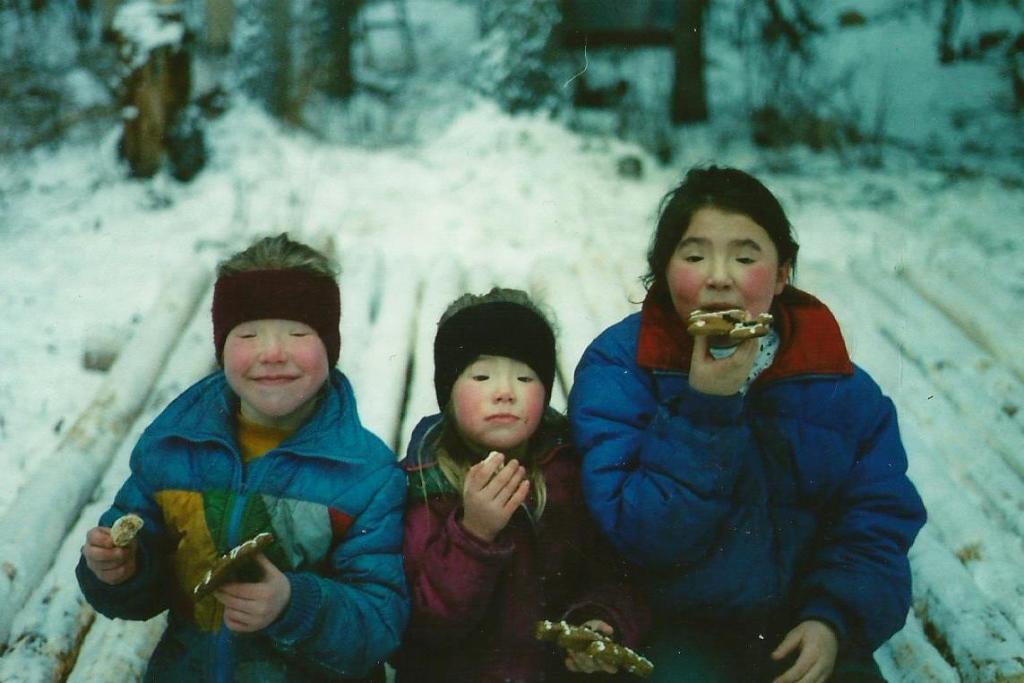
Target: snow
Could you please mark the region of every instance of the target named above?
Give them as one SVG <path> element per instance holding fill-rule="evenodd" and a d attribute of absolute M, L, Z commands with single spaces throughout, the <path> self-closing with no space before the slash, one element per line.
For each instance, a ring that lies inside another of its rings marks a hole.
<path fill-rule="evenodd" d="M 629 311 L 611 292 L 636 291 L 659 200 L 689 165 L 711 161 L 750 169 L 779 194 L 802 243 L 796 281 L 835 307 L 855 357 L 896 401 L 906 432 L 912 474 L 934 512 L 918 556 L 936 558 L 930 574 L 952 573 L 950 595 L 921 596 L 952 628 L 955 652 L 992 653 L 984 617 L 1014 629 L 1005 642 L 1019 644 L 1024 628 L 1020 572 L 1022 476 L 1009 458 L 1024 451 L 1020 302 L 1024 292 L 1024 174 L 1021 121 L 1003 111 L 1005 81 L 994 64 L 937 65 L 934 29 L 920 18 L 899 17 L 888 23 L 838 32 L 821 48 L 832 75 L 854 69 L 851 95 L 870 119 L 884 106 L 887 133 L 897 144 L 884 147 L 880 164 L 860 167 L 841 155 L 796 150 L 765 152 L 750 145 L 737 113 L 744 103 L 743 68 L 720 32 L 709 37 L 713 123 L 675 132 L 682 144 L 679 157 L 666 167 L 629 142 L 571 132 L 559 119 L 541 115 L 510 116 L 446 83 L 421 113 L 371 113 L 366 140 L 332 142 L 280 125 L 240 97 L 208 129 L 211 161 L 193 182 L 181 185 L 163 173 L 148 181 L 130 180 L 116 160 L 116 123 L 94 136 L 73 136 L 58 145 L 8 157 L 0 166 L 0 310 L 5 311 L 0 362 L 0 516 L 38 476 L 57 481 L 68 475 L 49 459 L 108 377 L 83 367 L 82 355 L 110 330 L 138 334 L 165 284 L 189 262 L 208 263 L 260 235 L 282 231 L 332 234 L 345 263 L 342 365 L 353 374 L 365 421 L 372 426 L 397 425 L 396 406 L 371 388 L 406 378 L 388 359 L 427 345 L 431 330 L 410 328 L 413 301 L 435 310 L 465 288 L 478 291 L 496 283 L 542 287 L 569 302 L 577 295 L 609 321 Z M 475 26 L 465 3 L 411 2 L 421 78 L 408 86 L 422 89 L 473 43 Z M 562 315 L 560 374 L 566 380 L 593 323 L 579 311 Z M 101 103 L 103 89 L 85 74 L 71 72 L 66 78 L 77 102 Z M 639 61 L 650 65 L 638 78 L 648 93 L 664 88 L 662 58 L 652 52 Z M 963 565 L 941 548 L 974 537 L 986 558 Z M 950 608 L 958 598 L 985 601 L 957 631 Z M 879 657 L 890 674 L 919 654 L 903 652 L 901 640 Z M 642 159 L 642 179 L 617 176 L 616 161 L 628 153 Z M 392 346 L 370 346 L 361 322 L 372 320 L 394 340 Z M 415 405 L 430 403 L 429 377 L 412 375 Z M 350 136 L 360 104 L 335 113 Z M 959 310 L 973 320 L 974 337 L 950 321 Z M 388 124 L 402 145 L 377 144 Z M 906 637 L 924 640 L 920 624 L 912 618 Z M 536 283 L 537 263 L 547 264 L 548 281 Z M 412 427 L 407 422 L 385 438 L 393 442 Z M 431 285 L 414 297 L 420 273 Z M 986 335 L 999 322 L 1007 334 Z M 955 680 L 937 669 L 934 680 Z M 940 314 L 944 300 L 958 305 Z"/>
<path fill-rule="evenodd" d="M 144 65 L 150 52 L 159 47 L 180 45 L 184 35 L 184 25 L 179 21 L 171 21 L 167 19 L 175 9 L 174 7 L 160 8 L 145 0 L 133 0 L 119 9 L 114 20 L 113 28 L 123 36 L 124 43 L 122 56 L 128 60 L 131 69 Z"/>

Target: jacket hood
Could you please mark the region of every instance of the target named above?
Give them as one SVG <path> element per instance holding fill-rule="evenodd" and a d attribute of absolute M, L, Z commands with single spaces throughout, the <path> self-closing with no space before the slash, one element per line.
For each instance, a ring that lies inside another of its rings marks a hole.
<path fill-rule="evenodd" d="M 756 384 L 792 376 L 810 374 L 830 374 L 853 375 L 853 367 L 838 323 L 828 308 L 815 297 L 792 286 L 787 286 L 774 300 L 771 312 L 775 318 L 774 327 L 780 338 L 780 345 L 773 364 L 757 378 Z M 674 310 L 668 310 L 660 303 L 656 292 L 652 289 L 643 301 L 636 358 L 638 365 L 647 369 L 688 372 L 693 348 L 693 339 L 686 331 L 685 325 Z M 810 338 L 815 340 L 815 344 L 797 343 L 798 338 Z"/>

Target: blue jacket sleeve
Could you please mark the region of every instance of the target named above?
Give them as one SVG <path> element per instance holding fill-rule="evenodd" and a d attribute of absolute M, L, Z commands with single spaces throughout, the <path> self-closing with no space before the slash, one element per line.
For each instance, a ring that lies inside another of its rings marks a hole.
<path fill-rule="evenodd" d="M 632 562 L 649 569 L 676 566 L 700 555 L 714 542 L 721 527 L 737 514 L 730 492 L 734 489 L 744 453 L 751 453 L 749 430 L 739 421 L 743 398 L 739 395 L 724 397 L 699 395 L 686 384 L 681 395 L 668 402 L 658 403 L 652 378 L 629 361 L 629 349 L 616 349 L 600 337 L 585 353 L 577 369 L 569 404 L 569 414 L 577 447 L 584 455 L 582 474 L 586 501 L 605 536 Z"/>
<path fill-rule="evenodd" d="M 162 513 L 152 495 L 143 472 L 139 468 L 139 451 L 145 447 L 145 436 L 133 450 L 131 461 L 131 474 L 117 494 L 113 505 L 100 518 L 99 525 L 109 527 L 123 514 L 134 513 L 142 517 L 144 524 L 137 537 L 137 569 L 134 576 L 121 584 L 109 585 L 99 580 L 81 557 L 75 572 L 79 585 L 88 602 L 100 613 L 108 617 L 132 620 L 147 620 L 168 608 L 166 587 L 169 580 L 166 560 L 167 552 Z"/>
<path fill-rule="evenodd" d="M 799 587 L 800 619 L 822 619 L 835 627 L 841 639 L 867 651 L 873 651 L 903 626 L 911 603 L 911 576 L 907 552 L 926 519 L 925 509 L 918 493 L 906 474 L 907 460 L 899 433 L 895 409 L 891 401 L 872 386 L 877 400 L 866 402 L 871 408 L 865 411 L 861 424 L 853 427 L 862 436 L 855 465 L 835 497 L 819 544 L 810 563 L 811 569 Z"/>
<path fill-rule="evenodd" d="M 371 480 L 361 483 L 374 491 L 368 504 L 333 551 L 324 573 L 292 572 L 287 574 L 292 586 L 291 600 L 283 615 L 263 631 L 281 652 L 343 677 L 363 677 L 397 648 L 408 619 L 409 606 L 401 554 L 402 540 L 402 512 L 405 499 L 406 476 L 395 462 L 372 473 Z"/>

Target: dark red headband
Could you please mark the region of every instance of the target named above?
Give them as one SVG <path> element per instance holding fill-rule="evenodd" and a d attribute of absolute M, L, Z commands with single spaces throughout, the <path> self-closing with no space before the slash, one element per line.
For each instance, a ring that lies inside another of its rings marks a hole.
<path fill-rule="evenodd" d="M 217 362 L 223 364 L 222 355 L 227 336 L 234 327 L 244 322 L 263 319 L 278 319 L 298 321 L 308 325 L 315 330 L 325 346 L 330 368 L 336 365 L 340 351 L 340 295 L 337 283 L 332 277 L 295 269 L 275 269 L 243 272 L 219 277 L 215 285 L 212 309 L 213 328 Z"/>

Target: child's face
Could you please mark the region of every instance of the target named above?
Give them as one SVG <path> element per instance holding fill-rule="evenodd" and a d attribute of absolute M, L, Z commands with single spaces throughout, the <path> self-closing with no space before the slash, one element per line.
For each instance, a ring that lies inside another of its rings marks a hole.
<path fill-rule="evenodd" d="M 537 428 L 544 409 L 545 388 L 533 370 L 526 364 L 506 357 L 484 355 L 468 366 L 455 381 L 452 391 L 452 403 L 458 431 L 467 441 L 483 448 L 505 452 L 525 442 Z"/>
<path fill-rule="evenodd" d="M 696 211 L 667 266 L 666 279 L 671 299 L 678 315 L 684 320 L 697 308 L 709 309 L 742 308 L 754 316 L 769 311 L 774 296 L 781 292 L 789 278 L 790 268 L 789 263 L 779 266 L 777 249 L 765 229 L 744 214 L 724 212 L 716 208 L 706 207 Z"/>
<path fill-rule="evenodd" d="M 228 383 L 240 398 L 242 416 L 260 425 L 284 428 L 297 428 L 309 415 L 315 407 L 314 399 L 327 377 L 329 369 L 325 347 L 317 333 L 309 326 L 300 322 L 277 319 L 265 319 L 241 323 L 230 331 L 225 342 L 223 354 L 224 369 Z"/>

